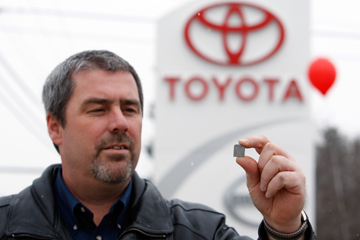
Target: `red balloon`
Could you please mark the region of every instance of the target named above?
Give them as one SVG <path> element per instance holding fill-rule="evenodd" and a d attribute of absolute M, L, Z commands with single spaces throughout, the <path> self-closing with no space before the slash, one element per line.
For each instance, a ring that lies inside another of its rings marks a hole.
<path fill-rule="evenodd" d="M 322 58 L 318 58 L 310 64 L 309 71 L 308 69 L 308 74 L 310 81 L 314 87 L 318 89 L 324 96 L 331 87 L 335 81 L 336 75 L 336 71 L 334 66 L 328 59 Z"/>

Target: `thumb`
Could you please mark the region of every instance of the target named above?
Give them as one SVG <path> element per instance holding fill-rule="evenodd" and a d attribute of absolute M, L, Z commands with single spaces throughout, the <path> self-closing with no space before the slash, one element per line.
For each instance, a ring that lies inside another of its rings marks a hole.
<path fill-rule="evenodd" d="M 244 169 L 246 173 L 247 183 L 248 188 L 250 189 L 252 188 L 259 183 L 260 179 L 260 175 L 258 167 L 258 163 L 252 158 L 248 156 L 244 156 L 246 157 L 238 157 L 236 160 L 237 163 Z"/>

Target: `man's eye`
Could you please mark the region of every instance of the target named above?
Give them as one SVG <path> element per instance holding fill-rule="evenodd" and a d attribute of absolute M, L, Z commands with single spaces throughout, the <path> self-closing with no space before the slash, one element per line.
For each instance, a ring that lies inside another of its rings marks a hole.
<path fill-rule="evenodd" d="M 125 108 L 124 111 L 130 113 L 135 113 L 138 111 L 134 108 Z"/>
<path fill-rule="evenodd" d="M 106 111 L 102 108 L 99 108 L 91 110 L 91 112 L 96 112 L 94 113 Z"/>

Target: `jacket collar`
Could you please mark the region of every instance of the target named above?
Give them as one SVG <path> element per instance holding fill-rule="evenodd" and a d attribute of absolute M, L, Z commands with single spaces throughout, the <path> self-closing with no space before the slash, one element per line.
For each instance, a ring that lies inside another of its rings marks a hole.
<path fill-rule="evenodd" d="M 72 239 L 70 234 L 61 220 L 60 215 L 56 209 L 53 187 L 56 175 L 61 166 L 59 163 L 48 167 L 44 172 L 41 177 L 35 180 L 32 185 L 21 192 L 10 202 L 8 223 L 6 229 L 6 235 L 14 234 L 16 235 L 27 234 L 46 238 L 59 239 L 61 235 L 66 239 Z M 134 229 L 138 229 L 149 234 L 167 234 L 173 232 L 173 227 L 169 209 L 166 201 L 151 182 L 140 178 L 135 171 L 133 178 L 133 189 L 130 210 L 131 219 L 129 222 L 129 228 L 125 232 Z"/>
<path fill-rule="evenodd" d="M 60 219 L 58 212 L 53 210 L 56 208 L 54 198 L 53 185 L 57 172 L 61 165 L 52 165 L 44 171 L 40 178 L 34 180 L 33 185 L 25 189 L 14 198 L 10 204 L 8 218 L 8 224 L 6 230 L 6 235 L 24 235 L 22 234 L 54 239 L 59 239 L 58 234 L 71 237 Z"/>
<path fill-rule="evenodd" d="M 132 179 L 133 179 L 132 205 L 131 206 L 130 213 L 134 216 L 131 220 L 132 224 L 131 223 L 128 229 L 136 228 L 150 234 L 167 234 L 173 232 L 174 228 L 172 222 L 169 208 L 166 200 L 162 196 L 158 190 L 150 181 L 146 180 L 140 178 L 136 172 L 135 172 Z"/>

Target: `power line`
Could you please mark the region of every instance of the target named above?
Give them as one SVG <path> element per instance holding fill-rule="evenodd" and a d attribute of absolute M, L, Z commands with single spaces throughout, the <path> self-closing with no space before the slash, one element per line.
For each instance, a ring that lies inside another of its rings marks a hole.
<path fill-rule="evenodd" d="M 335 30 L 327 30 L 313 29 L 311 35 L 314 37 L 330 38 L 349 39 L 360 40 L 360 32 L 351 32 Z"/>
<path fill-rule="evenodd" d="M 106 35 L 98 33 L 73 32 L 59 30 L 47 29 L 39 29 L 20 27 L 8 26 L 4 25 L 0 25 L 0 31 L 15 34 L 20 34 L 33 35 L 53 37 L 58 37 L 72 39 L 82 39 L 88 41 L 98 41 L 117 42 L 135 44 L 153 45 L 155 40 L 153 39 L 141 37 L 136 38 L 136 37 L 106 34 Z"/>
<path fill-rule="evenodd" d="M 24 14 L 35 15 L 50 16 L 54 16 L 63 18 L 67 18 L 72 17 L 70 18 L 91 19 L 98 19 L 112 21 L 123 21 L 136 23 L 149 24 L 155 24 L 156 18 L 140 16 L 129 15 L 115 14 L 108 13 L 90 12 L 79 11 L 65 10 L 54 9 L 26 8 L 18 7 L 14 8 L 8 7 L 1 7 L 1 14 Z"/>
<path fill-rule="evenodd" d="M 5 166 L 1 166 L 0 169 L 0 173 L 15 174 L 40 174 L 42 173 L 44 169 L 43 168 L 29 167 L 19 167 Z"/>

